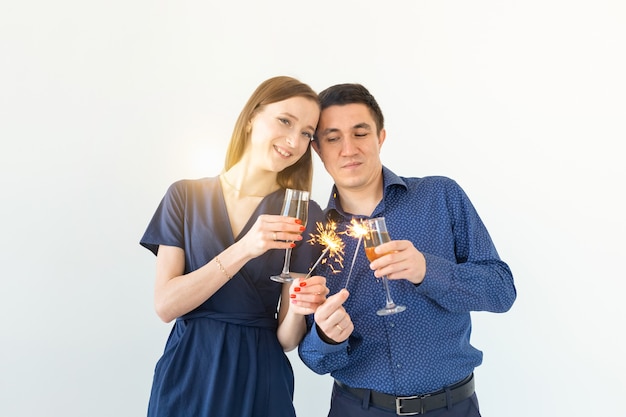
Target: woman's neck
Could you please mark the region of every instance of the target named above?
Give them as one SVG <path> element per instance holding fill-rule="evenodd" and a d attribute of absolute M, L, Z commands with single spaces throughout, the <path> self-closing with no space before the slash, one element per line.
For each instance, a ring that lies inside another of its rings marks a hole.
<path fill-rule="evenodd" d="M 251 170 L 241 164 L 236 164 L 227 171 L 220 173 L 221 182 L 238 198 L 253 197 L 265 197 L 280 188 L 276 181 L 276 173 L 265 171 Z"/>

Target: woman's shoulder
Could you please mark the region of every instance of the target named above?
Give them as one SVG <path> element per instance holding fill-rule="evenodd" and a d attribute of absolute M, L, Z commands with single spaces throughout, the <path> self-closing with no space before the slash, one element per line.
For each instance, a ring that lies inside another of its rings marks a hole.
<path fill-rule="evenodd" d="M 325 217 L 324 212 L 320 205 L 314 200 L 310 200 L 309 203 L 308 214 L 310 219 L 316 219 L 320 220 L 324 218 Z"/>
<path fill-rule="evenodd" d="M 219 184 L 218 177 L 202 177 L 204 178 L 190 179 L 180 179 L 174 182 L 169 186 L 168 191 L 171 192 L 183 192 L 187 193 L 192 192 L 196 190 L 203 190 L 207 188 L 213 188 Z"/>

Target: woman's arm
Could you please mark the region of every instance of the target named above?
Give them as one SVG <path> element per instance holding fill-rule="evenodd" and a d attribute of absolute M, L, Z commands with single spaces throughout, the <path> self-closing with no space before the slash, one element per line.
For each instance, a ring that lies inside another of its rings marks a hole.
<path fill-rule="evenodd" d="M 156 263 L 156 278 L 154 294 L 154 303 L 157 314 L 164 322 L 169 322 L 199 306 L 216 292 L 236 273 L 249 261 L 250 257 L 237 250 L 237 243 L 228 248 L 202 267 L 183 276 L 185 260 L 183 249 L 177 247 L 160 245 Z"/>
<path fill-rule="evenodd" d="M 302 239 L 300 235 L 300 225 L 296 223 L 294 218 L 274 215 L 261 215 L 246 235 L 240 240 L 227 248 L 206 264 L 194 271 L 183 275 L 185 264 L 185 254 L 182 248 L 171 246 L 160 245 L 157 255 L 154 299 L 155 309 L 159 317 L 165 322 L 169 322 L 196 308 L 214 294 L 250 260 L 264 253 L 270 249 L 286 249 L 292 244 L 286 240 L 274 240 L 276 233 L 282 238 L 289 236 L 291 241 Z"/>
<path fill-rule="evenodd" d="M 315 276 L 305 280 L 298 278 L 290 283 L 283 284 L 283 286 L 278 315 L 278 324 L 277 337 L 284 351 L 290 351 L 296 348 L 306 333 L 306 325 L 304 316 L 310 314 L 314 313 L 318 306 L 324 302 L 329 291 L 327 287 L 325 278 L 320 276 Z"/>

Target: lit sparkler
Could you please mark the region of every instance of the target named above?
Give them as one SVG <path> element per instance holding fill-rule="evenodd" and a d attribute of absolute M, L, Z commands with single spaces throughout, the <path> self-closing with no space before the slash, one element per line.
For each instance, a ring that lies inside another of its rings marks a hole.
<path fill-rule="evenodd" d="M 364 223 L 361 221 L 353 218 L 351 221 L 349 227 L 348 225 L 344 233 L 347 235 L 358 239 L 357 245 L 354 253 L 351 265 L 347 279 L 345 284 L 344 289 L 347 288 L 355 262 L 360 246 L 363 236 L 367 234 L 368 230 Z"/>
<path fill-rule="evenodd" d="M 320 262 L 325 263 L 328 259 L 332 259 L 335 263 L 339 264 L 342 269 L 343 266 L 344 243 L 336 232 L 336 222 L 330 221 L 325 225 L 320 222 L 316 222 L 317 230 L 318 234 L 311 234 L 311 238 L 308 242 L 312 244 L 318 243 L 325 247 L 325 249 L 307 274 L 304 279 L 308 279 L 315 268 Z M 340 271 L 334 267 L 331 262 L 329 266 L 334 274 Z M 328 252 L 328 258 L 324 259 L 324 257 Z"/>

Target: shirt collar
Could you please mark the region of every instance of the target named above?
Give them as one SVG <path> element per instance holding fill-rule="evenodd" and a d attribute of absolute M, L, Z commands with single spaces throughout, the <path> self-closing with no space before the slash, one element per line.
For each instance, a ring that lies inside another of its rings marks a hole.
<path fill-rule="evenodd" d="M 351 218 L 353 216 L 344 212 L 339 201 L 339 193 L 335 184 L 333 187 L 325 212 L 326 216 L 330 219 Z M 382 167 L 383 179 L 383 201 L 381 202 L 382 206 L 379 205 L 379 208 L 384 209 L 384 202 L 389 191 L 394 186 L 400 186 L 406 190 L 408 188 L 404 180 L 389 169 L 384 166 Z"/>

